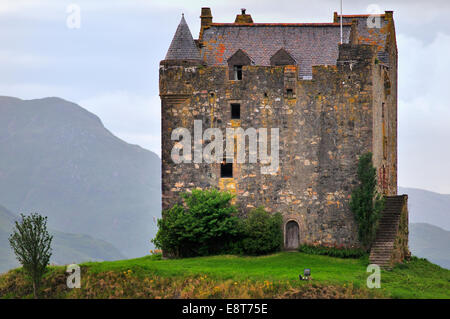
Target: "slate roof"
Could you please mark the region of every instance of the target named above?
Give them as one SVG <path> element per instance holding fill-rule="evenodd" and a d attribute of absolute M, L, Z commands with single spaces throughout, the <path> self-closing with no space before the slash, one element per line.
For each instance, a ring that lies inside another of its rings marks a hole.
<path fill-rule="evenodd" d="M 249 55 L 256 65 L 270 66 L 270 57 L 282 48 L 286 49 L 299 64 L 299 77 L 311 77 L 313 65 L 335 65 L 338 57 L 338 45 L 340 41 L 340 24 L 335 15 L 335 23 L 307 23 L 293 24 L 271 23 L 248 23 L 244 24 L 230 23 L 212 23 L 210 27 L 204 30 L 202 41 L 201 55 L 206 64 L 212 66 L 227 65 L 227 61 L 238 49 L 242 49 Z M 361 43 L 376 45 L 379 52 L 378 56 L 382 62 L 387 63 L 388 55 L 384 52 L 388 30 L 388 23 L 381 14 L 380 19 L 381 28 L 367 29 L 367 15 L 343 15 L 343 43 L 349 42 L 352 19 L 358 19 L 358 38 Z"/>
<path fill-rule="evenodd" d="M 299 77 L 312 76 L 312 65 L 335 65 L 338 57 L 338 45 L 340 41 L 340 29 L 338 23 L 318 24 L 249 24 L 245 25 L 239 24 L 213 24 L 205 30 L 203 36 L 203 45 L 201 52 L 203 60 L 209 65 L 227 65 L 227 60 L 239 49 L 244 50 L 252 59 L 256 65 L 270 66 L 270 59 L 276 52 L 282 48 L 289 52 L 299 64 Z M 343 42 L 348 43 L 351 25 L 346 23 L 343 27 Z"/>
<path fill-rule="evenodd" d="M 173 38 L 170 46 L 166 55 L 165 60 L 201 60 L 200 52 L 196 44 L 193 39 L 192 35 L 183 15 Z"/>
<path fill-rule="evenodd" d="M 351 23 L 355 18 L 358 22 L 358 37 L 359 43 L 370 44 L 376 46 L 378 51 L 378 57 L 383 63 L 388 64 L 389 55 L 385 51 L 386 43 L 388 32 L 388 27 L 389 21 L 385 21 L 385 15 L 383 14 L 377 15 L 379 23 L 379 27 L 373 28 L 367 26 L 373 26 L 374 20 L 370 20 L 368 25 L 368 15 L 342 15 L 343 23 Z M 338 19 L 340 18 L 340 15 L 337 15 Z"/>

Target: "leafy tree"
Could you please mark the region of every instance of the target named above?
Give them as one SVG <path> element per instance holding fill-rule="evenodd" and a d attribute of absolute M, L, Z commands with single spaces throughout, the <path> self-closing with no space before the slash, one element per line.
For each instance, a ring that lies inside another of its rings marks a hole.
<path fill-rule="evenodd" d="M 242 237 L 242 253 L 249 255 L 258 255 L 270 253 L 280 250 L 283 244 L 283 237 L 282 226 L 283 220 L 280 213 L 270 214 L 262 207 L 259 207 L 249 212 L 247 216 L 240 220 L 240 229 Z"/>
<path fill-rule="evenodd" d="M 365 249 L 369 249 L 375 237 L 379 219 L 384 206 L 384 199 L 377 191 L 376 169 L 373 165 L 372 158 L 372 153 L 368 152 L 360 157 L 358 165 L 357 173 L 359 184 L 352 192 L 350 203 L 350 207 L 358 224 L 358 236 L 361 243 Z"/>
<path fill-rule="evenodd" d="M 15 221 L 15 228 L 9 239 L 10 245 L 14 252 L 18 260 L 22 265 L 25 272 L 31 279 L 33 286 L 33 293 L 35 298 L 38 298 L 39 291 L 41 280 L 45 272 L 51 256 L 51 243 L 53 236 L 50 236 L 47 230 L 47 218 L 36 213 L 29 216 L 21 215 L 21 222 Z"/>
<path fill-rule="evenodd" d="M 158 220 L 158 225 L 159 229 L 155 237 L 152 241 L 156 247 L 160 248 L 166 253 L 177 257 L 200 256 L 229 252 L 230 244 L 238 234 L 237 224 L 239 219 L 236 217 L 237 209 L 230 203 L 233 196 L 227 192 L 221 192 L 215 189 L 207 190 L 196 190 L 189 193 L 182 194 L 185 207 L 177 204 L 162 213 L 162 219 Z"/>

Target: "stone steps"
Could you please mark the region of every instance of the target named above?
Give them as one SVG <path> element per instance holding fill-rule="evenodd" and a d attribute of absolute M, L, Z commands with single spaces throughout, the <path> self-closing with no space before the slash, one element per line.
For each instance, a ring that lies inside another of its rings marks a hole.
<path fill-rule="evenodd" d="M 371 249 L 369 259 L 372 264 L 376 264 L 382 267 L 390 267 L 392 252 L 397 235 L 400 219 L 401 212 L 404 204 L 403 196 L 390 196 L 385 198 L 385 207 L 381 214 L 381 216 L 376 237 Z"/>

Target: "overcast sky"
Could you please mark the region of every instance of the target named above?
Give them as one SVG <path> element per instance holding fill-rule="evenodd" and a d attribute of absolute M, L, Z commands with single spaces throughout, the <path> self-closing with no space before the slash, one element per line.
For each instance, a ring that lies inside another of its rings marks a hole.
<path fill-rule="evenodd" d="M 56 96 L 75 102 L 99 116 L 107 128 L 119 137 L 130 143 L 136 144 L 160 154 L 160 105 L 158 93 L 158 64 L 164 57 L 183 12 L 195 39 L 200 26 L 200 10 L 203 5 L 211 7 L 215 22 L 232 22 L 243 6 L 256 22 L 332 22 L 333 11 L 339 11 L 339 0 L 307 1 L 295 0 L 238 0 L 207 1 L 155 0 L 32 0 L 0 0 L 0 94 L 26 99 Z M 450 13 L 450 1 L 397 0 L 385 1 L 353 1 L 345 0 L 343 14 L 365 14 L 372 8 L 394 11 L 399 53 L 399 185 L 426 189 L 442 193 L 450 193 L 449 145 L 450 137 L 450 24 L 448 20 Z M 74 11 L 66 12 L 71 3 L 78 5 L 81 10 L 81 28 L 68 28 L 67 19 Z"/>

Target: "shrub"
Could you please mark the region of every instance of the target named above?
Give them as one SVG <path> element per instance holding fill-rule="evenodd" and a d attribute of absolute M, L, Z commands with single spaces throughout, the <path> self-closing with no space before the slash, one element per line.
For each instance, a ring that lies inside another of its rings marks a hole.
<path fill-rule="evenodd" d="M 265 211 L 263 207 L 259 207 L 250 211 L 246 217 L 241 219 L 239 223 L 240 225 L 240 230 L 242 238 L 241 243 L 241 252 L 248 255 L 258 255 L 270 253 L 280 250 L 283 244 L 282 221 L 282 217 L 280 213 L 277 213 L 272 215 Z"/>
<path fill-rule="evenodd" d="M 238 233 L 238 219 L 236 216 L 237 210 L 230 202 L 233 196 L 227 192 L 220 192 L 214 188 L 210 190 L 194 190 L 190 193 L 182 194 L 185 203 L 185 207 L 179 205 L 175 205 L 162 213 L 162 219 L 158 220 L 158 225 L 159 229 L 155 237 L 152 241 L 157 248 L 161 248 L 165 253 L 178 257 L 203 256 L 221 253 L 227 253 L 231 242 L 236 240 Z"/>
<path fill-rule="evenodd" d="M 372 153 L 366 153 L 360 157 L 358 165 L 357 175 L 360 183 L 352 192 L 350 203 L 350 208 L 353 212 L 358 225 L 358 236 L 361 243 L 365 249 L 369 249 L 375 237 L 381 212 L 384 205 L 384 200 L 377 192 L 376 170 L 373 165 L 372 160 Z"/>
<path fill-rule="evenodd" d="M 333 257 L 344 258 L 359 258 L 363 257 L 367 255 L 366 251 L 362 249 L 352 248 L 325 247 L 324 246 L 302 245 L 299 247 L 299 251 L 305 253 L 315 255 L 324 255 Z"/>

